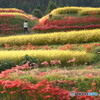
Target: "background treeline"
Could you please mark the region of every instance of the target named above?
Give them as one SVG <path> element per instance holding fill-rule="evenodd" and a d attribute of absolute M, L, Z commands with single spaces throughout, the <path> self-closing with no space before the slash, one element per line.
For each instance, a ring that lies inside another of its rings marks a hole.
<path fill-rule="evenodd" d="M 33 10 L 38 8 L 39 9 L 44 13 L 42 14 L 45 14 L 49 11 L 46 11 L 48 7 L 48 9 L 50 8 L 47 6 L 50 6 L 50 2 L 53 2 L 55 6 L 56 4 L 57 7 L 70 6 L 79 6 L 88 7 L 86 6 L 91 7 L 100 7 L 100 0 L 0 0 L 0 8 L 17 8 L 22 9 L 26 12 L 28 13 L 32 13 Z"/>

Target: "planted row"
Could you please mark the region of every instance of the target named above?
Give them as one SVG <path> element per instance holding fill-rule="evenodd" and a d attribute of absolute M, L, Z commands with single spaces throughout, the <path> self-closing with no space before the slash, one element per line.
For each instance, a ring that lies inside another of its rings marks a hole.
<path fill-rule="evenodd" d="M 86 15 L 99 15 L 100 13 L 100 8 L 86 7 L 61 7 L 63 8 L 58 8 L 53 10 L 53 11 L 50 13 L 54 15 L 59 14 L 73 14 Z"/>
<path fill-rule="evenodd" d="M 26 44 L 28 45 L 20 45 L 22 46 L 14 45 L 6 44 L 2 47 L 0 47 L 1 50 L 37 50 L 41 49 L 50 50 L 54 49 L 65 50 L 76 50 L 80 51 L 85 50 L 89 52 L 92 52 L 99 53 L 100 43 L 96 43 L 86 44 L 80 45 L 82 44 L 78 45 L 80 44 L 68 44 L 57 46 L 58 45 L 54 46 L 56 45 L 51 45 L 47 46 L 49 45 L 41 46 L 35 46 L 30 43 Z"/>
<path fill-rule="evenodd" d="M 49 26 L 53 25 L 60 26 L 76 26 L 74 25 L 80 26 L 91 25 L 92 24 L 96 25 L 100 24 L 100 18 L 96 17 L 70 17 L 72 16 L 68 17 L 63 17 L 62 19 L 58 20 L 54 19 L 57 17 L 54 16 L 53 15 L 51 20 L 47 19 L 46 19 L 42 21 L 41 21 L 39 25 L 43 26 L 44 25 Z"/>
<path fill-rule="evenodd" d="M 68 17 L 62 17 L 62 15 L 60 19 L 57 19 L 57 16 L 53 16 L 49 19 L 50 18 L 47 18 L 41 21 L 40 19 L 40 24 L 32 28 L 34 31 L 41 32 L 47 32 L 54 31 L 52 32 L 57 31 L 65 31 L 76 30 L 87 29 L 100 28 L 100 24 L 99 26 L 100 22 L 100 18 L 96 17 L 70 17 L 72 16 Z"/>
<path fill-rule="evenodd" d="M 32 28 L 35 32 L 53 32 L 66 31 L 79 30 L 89 29 L 93 29 L 100 28 L 100 25 L 98 25 L 100 24 L 96 25 L 90 24 L 92 25 L 80 26 L 62 26 L 50 25 L 51 26 L 47 25 L 49 26 L 45 25 L 44 26 L 38 25 Z"/>
<path fill-rule="evenodd" d="M 15 45 L 28 45 L 26 44 L 31 43 L 33 45 L 43 45 L 54 44 L 52 45 L 56 44 L 60 44 L 73 43 L 84 43 L 95 42 L 99 42 L 100 40 L 100 30 L 98 29 L 94 29 L 96 30 L 85 30 L 79 31 L 63 32 L 58 32 L 45 34 L 41 34 L 27 35 L 18 36 L 2 37 L 0 39 L 0 45 L 3 46 L 6 44 Z"/>
<path fill-rule="evenodd" d="M 24 11 L 19 9 L 13 8 L 0 8 L 0 13 L 3 12 L 12 12 L 12 13 L 16 12 L 21 13 L 26 13 Z"/>
<path fill-rule="evenodd" d="M 0 51 L 0 62 L 2 62 L 6 60 L 6 59 L 9 60 L 13 61 L 15 64 L 15 65 L 21 63 L 19 62 L 23 61 L 24 57 L 26 54 L 33 58 L 35 58 L 39 59 L 40 62 L 44 62 L 44 63 L 43 64 L 43 65 L 47 64 L 48 61 L 48 66 L 50 62 L 51 65 L 50 61 L 53 60 L 60 60 L 61 64 L 60 62 L 60 65 L 68 66 L 66 65 L 78 65 L 87 63 L 89 64 L 93 62 L 95 55 L 91 53 L 87 53 L 86 51 L 72 51 L 66 50 L 67 51 L 58 50 L 30 50 L 22 51 L 24 50 L 21 50 L 17 51 Z M 45 62 L 44 61 L 47 61 Z"/>

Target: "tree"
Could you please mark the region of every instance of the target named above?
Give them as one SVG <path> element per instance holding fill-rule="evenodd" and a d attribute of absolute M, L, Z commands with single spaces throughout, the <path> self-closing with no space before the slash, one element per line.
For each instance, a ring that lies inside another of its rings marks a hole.
<path fill-rule="evenodd" d="M 41 18 L 43 15 L 42 11 L 39 9 L 34 9 L 32 13 L 32 15 L 38 18 Z"/>
<path fill-rule="evenodd" d="M 47 8 L 45 12 L 46 14 L 51 12 L 53 9 L 57 8 L 57 6 L 55 2 L 49 1 Z"/>

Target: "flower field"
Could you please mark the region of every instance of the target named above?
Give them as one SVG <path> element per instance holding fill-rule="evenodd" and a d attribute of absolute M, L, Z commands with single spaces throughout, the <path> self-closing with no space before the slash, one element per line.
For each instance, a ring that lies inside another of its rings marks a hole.
<path fill-rule="evenodd" d="M 1 8 L 0 11 L 0 35 L 3 37 L 0 37 L 0 100 L 100 100 L 100 15 L 99 17 L 100 12 L 100 8 L 82 7 L 66 7 L 62 8 L 58 8 L 51 11 L 52 16 L 50 18 L 49 14 L 40 19 L 39 20 L 31 15 L 27 14 L 22 10 L 14 8 L 5 8 L 7 9 Z M 28 20 L 30 29 L 31 27 L 34 33 L 34 30 L 36 33 L 24 35 L 16 35 L 17 34 L 22 34 L 23 30 L 23 21 Z M 71 96 L 71 92 L 80 93 L 84 93 L 87 95 L 79 95 Z M 97 94 L 89 95 L 92 92 Z M 16 36 L 6 36 L 9 35 L 14 35 Z"/>

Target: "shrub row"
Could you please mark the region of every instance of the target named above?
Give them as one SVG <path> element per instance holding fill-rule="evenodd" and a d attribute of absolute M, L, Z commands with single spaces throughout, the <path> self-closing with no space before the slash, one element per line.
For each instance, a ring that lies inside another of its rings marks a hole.
<path fill-rule="evenodd" d="M 40 62 L 48 61 L 49 62 L 52 60 L 60 60 L 62 65 L 72 65 L 74 64 L 78 65 L 82 64 L 89 63 L 93 62 L 93 60 L 95 56 L 95 55 L 91 53 L 87 53 L 86 51 L 73 51 L 65 50 L 67 51 L 57 50 L 25 50 L 27 51 L 21 50 L 15 51 L 11 50 L 13 51 L 0 51 L 0 62 L 5 61 L 3 60 L 8 59 L 14 62 L 16 64 L 14 65 L 21 63 L 19 62 L 23 61 L 24 57 L 26 54 L 32 57 L 32 58 L 36 58 L 39 59 Z M 72 59 L 75 58 L 75 62 L 74 60 L 71 64 L 70 62 L 68 63 L 66 62 Z"/>
<path fill-rule="evenodd" d="M 13 12 L 22 13 L 26 13 L 24 11 L 16 8 L 0 8 L 0 13 L 3 12 Z"/>
<path fill-rule="evenodd" d="M 27 35 L 18 36 L 2 37 L 0 39 L 1 43 L 0 41 L 0 46 L 4 46 L 5 44 L 14 45 L 28 45 L 26 44 L 30 43 L 34 45 L 43 45 L 52 44 L 52 45 L 56 44 L 60 44 L 73 43 L 84 43 L 95 42 L 99 42 L 100 40 L 100 31 L 99 29 L 96 29 L 92 30 L 85 30 L 79 31 L 63 32 L 59 32 L 44 34 Z"/>
<path fill-rule="evenodd" d="M 100 13 L 100 8 L 86 7 L 62 7 L 64 8 L 59 8 L 55 9 L 50 13 L 54 15 L 61 14 L 72 14 L 75 13 L 73 14 L 77 13 L 75 14 L 86 15 L 99 15 Z"/>

